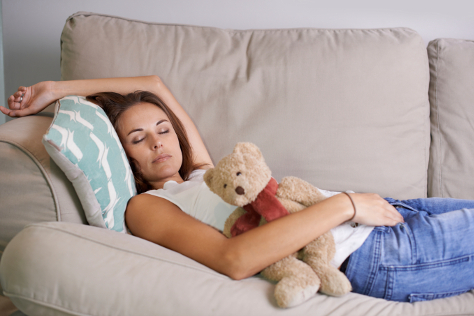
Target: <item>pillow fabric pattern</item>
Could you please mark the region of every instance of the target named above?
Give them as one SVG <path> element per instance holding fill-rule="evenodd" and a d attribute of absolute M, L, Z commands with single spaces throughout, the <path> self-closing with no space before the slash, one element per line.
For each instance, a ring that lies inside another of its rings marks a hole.
<path fill-rule="evenodd" d="M 55 109 L 55 116 L 42 141 L 47 151 L 51 157 L 72 183 L 83 207 L 87 220 L 90 225 L 107 228 L 119 232 L 127 232 L 124 216 L 128 200 L 136 194 L 136 189 L 133 175 L 126 154 L 112 125 L 104 112 L 100 107 L 80 96 L 68 96 L 57 101 Z"/>

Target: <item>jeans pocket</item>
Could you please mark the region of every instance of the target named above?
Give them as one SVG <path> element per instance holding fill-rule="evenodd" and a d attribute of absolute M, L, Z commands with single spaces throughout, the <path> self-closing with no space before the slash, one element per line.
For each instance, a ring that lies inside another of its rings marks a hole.
<path fill-rule="evenodd" d="M 431 300 L 457 295 L 468 291 L 474 288 L 474 280 L 469 277 L 474 267 L 474 261 L 468 256 L 456 258 L 404 266 L 380 266 L 381 272 L 386 272 L 385 292 L 383 298 L 389 300 L 405 302 L 411 302 Z"/>
<path fill-rule="evenodd" d="M 411 303 L 415 302 L 424 301 L 428 301 L 438 299 L 445 298 L 462 294 L 471 290 L 473 289 L 465 289 L 467 290 L 454 291 L 450 292 L 438 293 L 413 293 L 409 295 L 409 300 Z"/>

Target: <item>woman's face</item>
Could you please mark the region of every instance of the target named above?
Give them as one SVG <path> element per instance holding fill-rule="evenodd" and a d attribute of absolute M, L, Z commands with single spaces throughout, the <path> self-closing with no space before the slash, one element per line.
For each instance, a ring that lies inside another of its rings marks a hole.
<path fill-rule="evenodd" d="M 128 156 L 136 160 L 144 177 L 155 189 L 162 188 L 166 181 L 173 180 L 179 183 L 184 182 L 179 174 L 182 163 L 182 154 L 177 135 L 168 117 L 160 108 L 155 105 L 145 102 L 132 106 L 123 113 L 119 119 L 117 132 L 119 137 Z"/>

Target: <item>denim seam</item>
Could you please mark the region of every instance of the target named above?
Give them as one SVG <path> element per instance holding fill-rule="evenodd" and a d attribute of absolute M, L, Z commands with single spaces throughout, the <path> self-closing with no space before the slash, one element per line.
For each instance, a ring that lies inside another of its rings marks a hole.
<path fill-rule="evenodd" d="M 387 271 L 387 279 L 384 297 L 384 299 L 391 300 L 393 293 L 393 289 L 394 281 L 395 277 L 393 272 L 389 271 Z M 383 272 L 383 269 L 379 269 L 382 270 Z"/>
<path fill-rule="evenodd" d="M 401 223 L 402 228 L 405 230 L 407 235 L 408 235 L 411 248 L 411 257 L 410 261 L 412 264 L 416 264 L 419 263 L 419 259 L 418 261 L 419 256 L 417 250 L 418 250 L 417 246 L 417 242 L 413 233 L 409 226 L 403 223 Z"/>
<path fill-rule="evenodd" d="M 432 292 L 426 293 L 413 293 L 409 296 L 425 296 L 429 295 L 435 297 L 442 297 L 460 294 L 464 293 L 468 291 L 472 290 L 472 288 L 468 288 L 464 290 L 451 291 L 447 292 L 433 293 Z"/>
<path fill-rule="evenodd" d="M 423 293 L 410 293 L 409 298 L 410 302 L 412 302 L 412 298 L 415 297 L 422 297 L 426 299 L 422 300 L 415 300 L 418 301 L 423 301 L 436 299 L 449 297 L 462 294 L 467 292 L 473 290 L 473 288 L 468 288 L 464 290 L 463 290 L 435 293 L 431 292 Z"/>
<path fill-rule="evenodd" d="M 390 203 L 392 206 L 397 207 L 401 207 L 414 212 L 418 213 L 419 211 L 412 207 L 402 202 L 394 202 Z"/>
<path fill-rule="evenodd" d="M 385 266 L 381 265 L 379 270 L 386 271 L 414 271 L 434 268 L 452 265 L 473 260 L 474 255 L 466 255 L 466 256 L 450 259 L 421 264 L 412 265 L 408 266 Z"/>
<path fill-rule="evenodd" d="M 366 295 L 369 295 L 373 287 L 374 283 L 374 281 L 378 273 L 380 262 L 381 252 L 382 246 L 381 248 L 382 237 L 381 239 L 383 232 L 381 231 L 377 231 L 377 233 L 376 238 L 374 242 L 375 246 L 373 260 L 371 264 L 371 270 L 368 277 L 362 293 Z"/>

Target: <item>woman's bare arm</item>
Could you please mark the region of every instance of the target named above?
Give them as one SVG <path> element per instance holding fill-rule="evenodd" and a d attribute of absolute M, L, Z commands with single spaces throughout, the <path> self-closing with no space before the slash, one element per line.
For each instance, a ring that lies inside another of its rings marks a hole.
<path fill-rule="evenodd" d="M 126 94 L 139 90 L 152 92 L 162 99 L 172 111 L 176 114 L 183 124 L 187 134 L 195 156 L 196 163 L 201 164 L 207 164 L 206 168 L 213 167 L 211 159 L 196 127 L 191 119 L 159 77 L 153 76 L 113 78 L 61 81 L 56 82 L 52 81 L 41 82 L 29 87 L 21 87 L 12 95 L 8 99 L 9 110 L 0 105 L 0 111 L 12 117 L 16 117 L 35 114 L 41 111 L 52 102 L 68 95 L 80 95 L 85 96 L 100 92 L 114 92 L 122 94 Z"/>
<path fill-rule="evenodd" d="M 196 220 L 183 212 L 176 206 L 167 200 L 147 194 L 141 194 L 131 199 L 125 214 L 127 225 L 134 235 L 161 245 L 191 258 L 213 269 L 234 279 L 241 279 L 254 275 L 267 266 L 295 252 L 314 239 L 352 217 L 354 212 L 351 202 L 346 196 L 341 194 L 334 196 L 294 214 L 289 215 L 252 230 L 233 238 L 229 239 L 213 228 Z M 363 224 L 392 226 L 404 220 L 399 213 L 389 204 L 377 195 L 373 194 L 353 194 L 352 196 L 358 206 L 358 210 L 355 220 Z"/>

